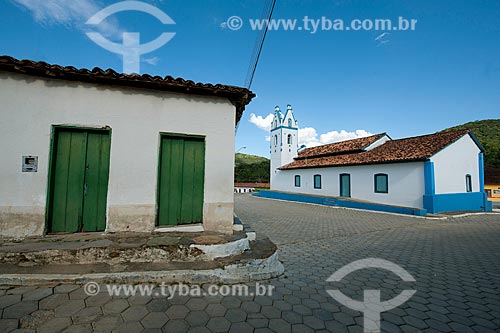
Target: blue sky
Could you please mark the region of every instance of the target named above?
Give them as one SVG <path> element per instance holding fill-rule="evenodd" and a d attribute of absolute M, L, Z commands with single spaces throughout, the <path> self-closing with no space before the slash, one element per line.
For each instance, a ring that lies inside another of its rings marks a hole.
<path fill-rule="evenodd" d="M 246 147 L 242 152 L 267 156 L 269 151 L 264 120 L 277 104 L 283 109 L 290 103 L 299 122 L 302 141 L 312 145 L 370 133 L 387 132 L 394 138 L 430 133 L 450 126 L 481 119 L 500 118 L 500 0 L 469 1 L 387 0 L 370 1 L 348 0 L 327 1 L 315 0 L 278 0 L 273 17 L 277 19 L 327 18 L 344 20 L 385 18 L 396 20 L 400 17 L 418 20 L 415 31 L 393 31 L 376 41 L 383 31 L 318 31 L 313 34 L 309 31 L 269 31 L 252 87 L 257 96 L 247 108 L 238 129 L 235 149 Z M 161 9 L 175 21 L 176 25 L 162 25 L 157 19 L 140 12 L 118 13 L 107 19 L 96 29 L 118 43 L 122 31 L 140 32 L 142 42 L 152 41 L 163 32 L 176 32 L 175 37 L 163 47 L 141 57 L 141 72 L 157 75 L 171 75 L 196 81 L 237 85 L 244 84 L 257 32 L 252 30 L 248 20 L 261 17 L 265 1 L 249 0 L 236 1 L 210 0 L 187 1 L 177 0 L 143 1 Z M 83 23 L 98 10 L 119 1 L 82 0 L 76 1 L 54 0 L 5 0 L 0 3 L 0 54 L 78 67 L 122 69 L 122 58 L 95 45 L 84 33 L 93 29 Z M 242 17 L 243 27 L 234 32 L 223 24 L 232 15 Z"/>

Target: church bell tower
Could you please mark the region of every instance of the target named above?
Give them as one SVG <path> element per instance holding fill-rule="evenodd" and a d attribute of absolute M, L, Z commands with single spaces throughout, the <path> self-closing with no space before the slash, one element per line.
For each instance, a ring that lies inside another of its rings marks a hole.
<path fill-rule="evenodd" d="M 288 104 L 285 115 L 283 115 L 278 105 L 275 108 L 274 115 L 271 127 L 270 136 L 270 142 L 271 168 L 270 172 L 271 184 L 271 189 L 273 183 L 274 175 L 278 172 L 277 168 L 292 162 L 293 158 L 297 156 L 298 146 L 298 124 L 293 114 L 292 106 Z"/>

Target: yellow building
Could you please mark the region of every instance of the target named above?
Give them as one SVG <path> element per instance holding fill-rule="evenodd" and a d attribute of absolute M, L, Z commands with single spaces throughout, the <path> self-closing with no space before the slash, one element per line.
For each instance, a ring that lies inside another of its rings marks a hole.
<path fill-rule="evenodd" d="M 488 200 L 495 202 L 500 202 L 500 169 L 485 166 L 485 184 L 484 188 L 488 195 Z"/>

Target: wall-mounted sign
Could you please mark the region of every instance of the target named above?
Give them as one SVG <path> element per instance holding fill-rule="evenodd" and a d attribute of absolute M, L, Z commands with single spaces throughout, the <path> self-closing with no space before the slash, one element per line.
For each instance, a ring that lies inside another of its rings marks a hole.
<path fill-rule="evenodd" d="M 22 172 L 37 172 L 38 160 L 38 156 L 22 156 Z"/>

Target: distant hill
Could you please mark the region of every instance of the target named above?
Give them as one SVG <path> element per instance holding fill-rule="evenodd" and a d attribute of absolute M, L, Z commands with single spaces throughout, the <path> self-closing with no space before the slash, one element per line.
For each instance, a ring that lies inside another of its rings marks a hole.
<path fill-rule="evenodd" d="M 270 180 L 270 160 L 264 157 L 239 153 L 235 153 L 235 182 L 241 182 L 252 183 L 256 182 L 261 183 L 268 183 Z"/>
<path fill-rule="evenodd" d="M 470 122 L 443 130 L 446 131 L 460 129 L 471 129 L 485 149 L 485 158 L 484 156 L 485 165 L 495 168 L 500 168 L 500 119 L 492 119 L 488 120 L 483 120 Z"/>

